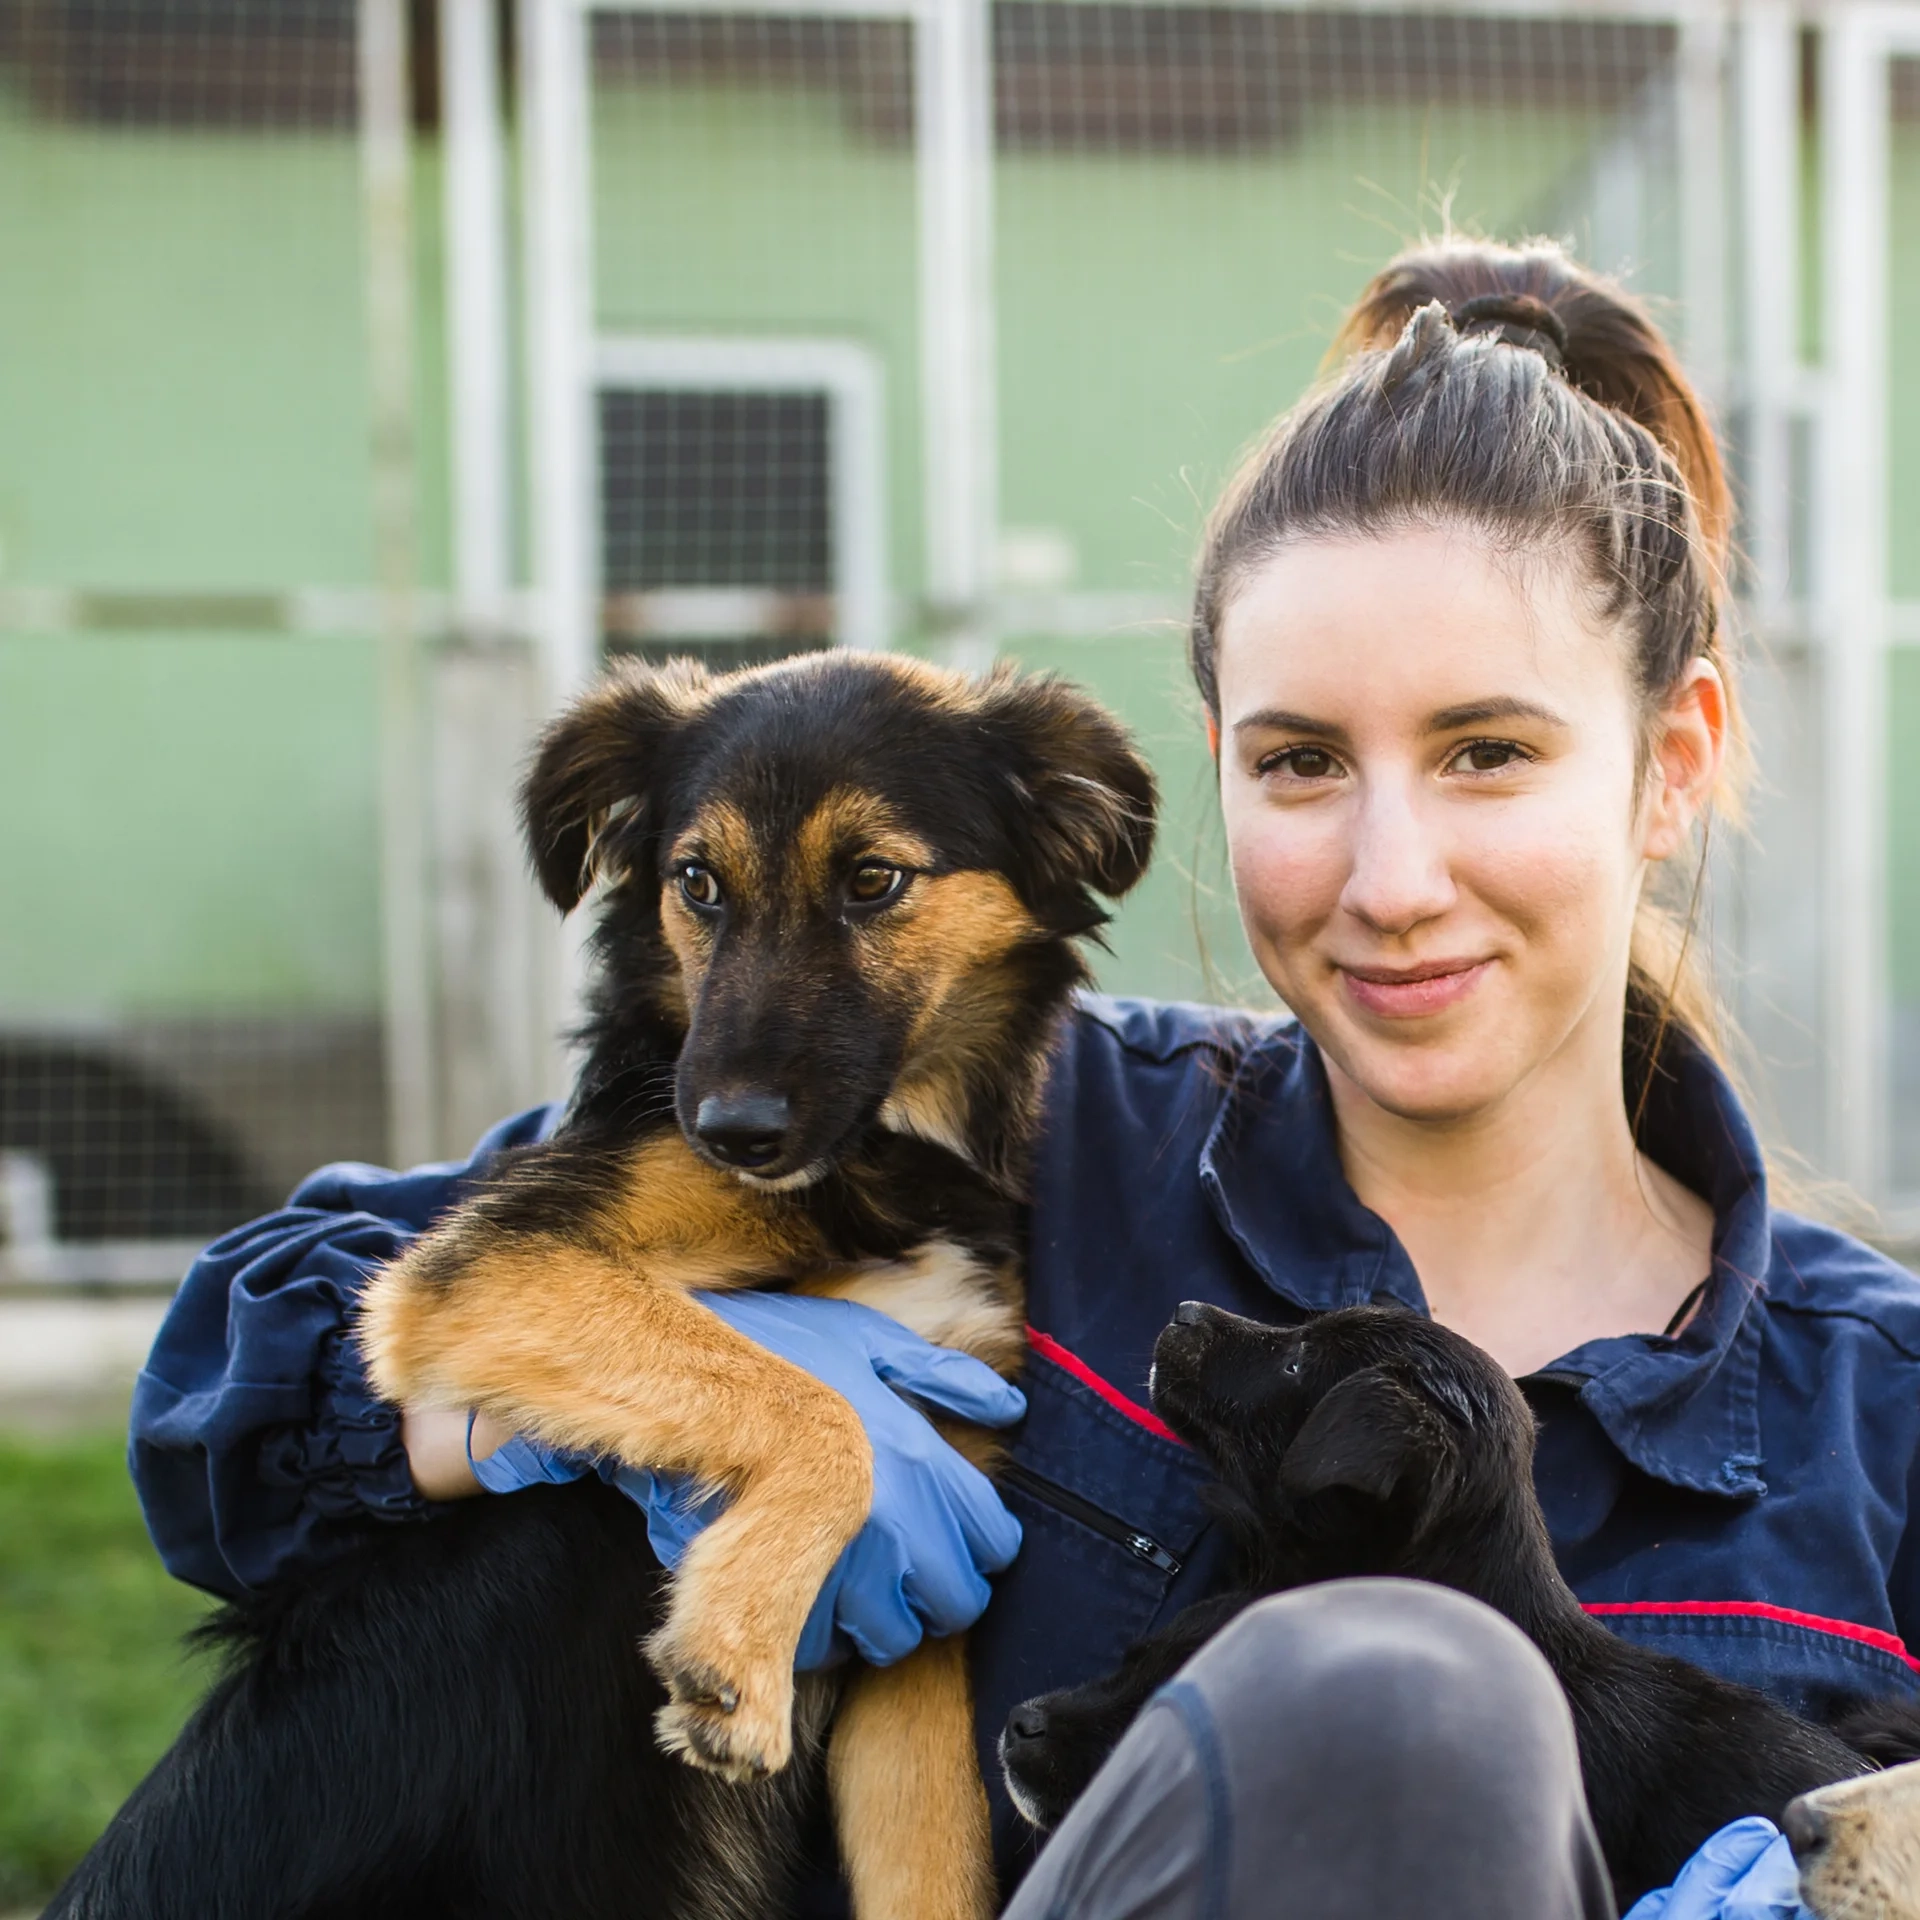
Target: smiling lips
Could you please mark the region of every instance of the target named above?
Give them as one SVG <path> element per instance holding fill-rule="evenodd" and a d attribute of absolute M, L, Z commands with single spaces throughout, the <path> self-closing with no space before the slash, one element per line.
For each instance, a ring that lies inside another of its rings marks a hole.
<path fill-rule="evenodd" d="M 1410 1018 L 1434 1014 L 1455 1005 L 1472 992 L 1493 963 L 1488 960 L 1474 961 L 1443 961 L 1405 970 L 1340 968 L 1341 976 L 1351 997 L 1363 1011 L 1385 1018 Z"/>

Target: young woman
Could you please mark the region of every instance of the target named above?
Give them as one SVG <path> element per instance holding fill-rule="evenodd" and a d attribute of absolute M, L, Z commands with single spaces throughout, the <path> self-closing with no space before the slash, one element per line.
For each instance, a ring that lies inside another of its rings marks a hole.
<path fill-rule="evenodd" d="M 1920 1282 L 1844 1235 L 1771 1209 L 1760 1146 L 1725 1071 L 1685 947 L 1649 897 L 1663 864 L 1685 900 L 1738 734 L 1720 613 L 1728 495 L 1703 410 L 1644 311 L 1552 250 L 1452 244 L 1407 254 L 1369 286 L 1345 327 L 1334 372 L 1255 450 L 1210 523 L 1190 636 L 1242 913 L 1258 962 L 1298 1023 L 1176 1006 L 1090 1001 L 1062 1036 L 1034 1180 L 1022 1489 L 1007 1494 L 1025 1536 L 972 1637 L 983 1740 L 1019 1699 L 1109 1668 L 1129 1641 L 1205 1591 L 1219 1566 L 1194 1464 L 1144 1406 L 1152 1338 L 1184 1297 L 1279 1320 L 1369 1298 L 1402 1301 L 1467 1333 L 1515 1374 L 1541 1422 L 1537 1481 L 1565 1575 L 1613 1628 L 1815 1711 L 1839 1696 L 1920 1691 L 1920 1537 L 1910 1495 L 1920 1451 Z M 1281 1872 L 1328 1912 L 1601 1912 L 1564 1726 L 1521 1652 L 1458 1610 L 1397 1589 L 1353 1596 L 1330 1640 L 1322 1602 L 1263 1610 L 1205 1674 L 1155 1762 L 1101 1785 L 1020 1904 L 1031 1913 L 1256 1912 Z M 177 1574 L 220 1592 L 285 1575 L 374 1524 L 412 1519 L 477 1486 L 462 1422 L 378 1405 L 346 1335 L 363 1276 L 448 1204 L 487 1153 L 552 1123 L 537 1113 L 505 1124 L 466 1167 L 327 1170 L 279 1214 L 218 1242 L 189 1274 L 136 1396 L 132 1459 L 156 1542 Z M 946 1516 L 977 1493 L 958 1458 L 925 1448 L 872 1518 L 905 1580 L 827 1603 L 869 1653 L 964 1624 L 989 1591 Z M 1364 1805 L 1375 1840 L 1359 1848 L 1332 1813 L 1223 1822 L 1268 1792 L 1303 1807 Z M 493 1489 L 554 1469 L 483 1430 L 472 1452 Z M 1333 1664 L 1320 1710 L 1247 1676 L 1310 1676 Z M 995 1815 L 1009 1885 L 1031 1845 L 1004 1801 Z M 1471 1673 L 1482 1714 L 1441 1712 L 1444 1673 Z M 755 1316 L 768 1344 L 812 1303 L 783 1299 Z M 1445 1801 L 1447 1831 L 1474 1841 L 1448 1868 L 1429 1813 Z M 1372 1772 L 1332 1735 L 1348 1721 L 1371 1729 Z M 1107 1845 L 1115 1833 L 1164 1837 L 1150 1861 Z M 1242 1722 L 1291 1727 L 1279 1760 Z M 1308 1834 L 1282 1861 L 1263 1840 Z"/>

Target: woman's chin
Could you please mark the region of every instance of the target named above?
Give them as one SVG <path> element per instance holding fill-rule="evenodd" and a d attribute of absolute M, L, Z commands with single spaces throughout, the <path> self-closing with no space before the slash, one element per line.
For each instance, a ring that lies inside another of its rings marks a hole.
<path fill-rule="evenodd" d="M 1350 1028 L 1320 1043 L 1333 1071 L 1371 1104 L 1405 1121 L 1438 1126 L 1462 1124 L 1490 1111 L 1511 1091 L 1517 1075 L 1500 1071 L 1503 1063 L 1492 1044 L 1477 1044 L 1473 1034 L 1424 1037 L 1423 1041 L 1390 1041 Z"/>

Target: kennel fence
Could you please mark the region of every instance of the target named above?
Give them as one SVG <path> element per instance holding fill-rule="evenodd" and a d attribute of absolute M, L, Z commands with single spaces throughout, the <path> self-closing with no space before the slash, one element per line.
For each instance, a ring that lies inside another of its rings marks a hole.
<path fill-rule="evenodd" d="M 1751 707 L 1765 772 L 1751 839 L 1723 850 L 1712 932 L 1780 1139 L 1888 1203 L 1920 1188 L 1920 774 L 1920 578 L 1912 575 L 1920 384 L 1886 349 L 1920 272 L 1920 60 L 1911 9 L 1840 1 L 1804 15 L 1777 0 L 1454 0 L 1448 5 L 1138 4 L 1131 0 L 764 0 L 757 6 L 544 0 L 0 0 L 0 405 L 0 1108 L 0 1188 L 13 1278 L 165 1281 L 191 1242 L 270 1202 L 315 1161 L 459 1150 L 495 1115 L 556 1088 L 567 960 L 518 872 L 511 771 L 540 712 L 612 648 L 737 663 L 828 644 L 898 645 L 977 665 L 998 652 L 1087 681 L 1135 723 L 1159 763 L 1170 806 L 1159 869 L 1116 926 L 1108 985 L 1188 995 L 1248 990 L 1179 662 L 1183 574 L 1205 502 L 1252 431 L 1310 378 L 1341 303 L 1400 240 L 1440 226 L 1557 234 L 1661 303 L 1728 428 L 1744 485 Z"/>

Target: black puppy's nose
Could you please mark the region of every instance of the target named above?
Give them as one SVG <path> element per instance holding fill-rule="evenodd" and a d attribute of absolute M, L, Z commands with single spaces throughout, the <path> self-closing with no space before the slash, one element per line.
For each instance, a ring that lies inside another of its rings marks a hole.
<path fill-rule="evenodd" d="M 1207 1318 L 1208 1309 L 1205 1303 L 1189 1300 L 1178 1304 L 1173 1316 L 1174 1323 L 1185 1326 L 1194 1326 L 1203 1324 Z"/>
<path fill-rule="evenodd" d="M 1034 1742 L 1045 1738 L 1048 1726 L 1048 1715 L 1043 1705 L 1032 1701 L 1016 1706 L 1010 1713 L 1007 1724 L 1008 1736 L 1014 1742 Z"/>
<path fill-rule="evenodd" d="M 711 1094 L 702 1099 L 697 1110 L 694 1130 L 702 1145 L 718 1159 L 731 1166 L 750 1169 L 767 1166 L 779 1158 L 784 1149 L 791 1120 L 790 1104 L 784 1096 L 754 1091 L 731 1094 Z"/>
<path fill-rule="evenodd" d="M 1820 1852 L 1830 1840 L 1831 1826 L 1828 1815 L 1803 1796 L 1790 1803 L 1784 1815 L 1782 1824 L 1796 1860 L 1804 1862 Z"/>

